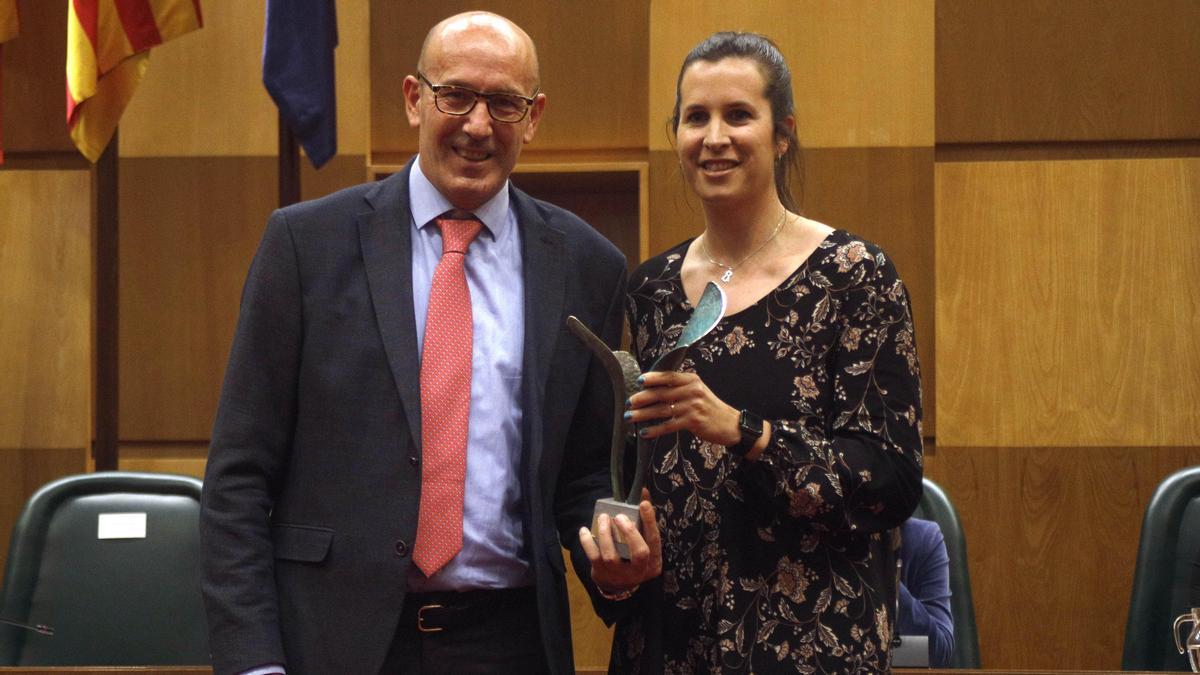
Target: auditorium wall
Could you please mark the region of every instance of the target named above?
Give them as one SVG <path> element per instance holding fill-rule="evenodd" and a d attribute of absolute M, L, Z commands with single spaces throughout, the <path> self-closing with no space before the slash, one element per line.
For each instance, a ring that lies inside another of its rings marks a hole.
<path fill-rule="evenodd" d="M 1188 29 L 1200 24 L 1200 5 L 1190 0 L 1156 0 L 1141 3 L 1034 0 L 982 3 L 965 0 L 752 2 L 633 0 L 570 4 L 510 0 L 429 5 L 395 0 L 339 1 L 338 155 L 319 172 L 304 164 L 301 188 L 306 199 L 394 170 L 416 147 L 397 95 L 429 25 L 457 9 L 490 8 L 522 23 L 538 44 L 549 103 L 544 124 L 514 181 L 584 213 L 634 261 L 702 231 L 702 211 L 683 185 L 666 128 L 680 61 L 693 44 L 716 29 L 747 29 L 772 35 L 791 62 L 806 170 L 801 187 L 806 215 L 875 240 L 890 253 L 911 290 L 924 375 L 926 471 L 954 500 L 966 530 L 983 665 L 1011 669 L 1116 669 L 1119 663 L 1141 516 L 1155 485 L 1174 470 L 1200 462 L 1200 309 L 1200 69 L 1200 48 Z M 158 47 L 120 129 L 119 467 L 201 475 L 245 270 L 276 198 L 276 111 L 260 83 L 262 3 L 204 2 L 206 27 Z M 6 538 L 23 500 L 47 479 L 89 469 L 95 353 L 93 173 L 71 148 L 62 122 L 65 4 L 20 0 L 22 36 L 4 47 L 2 114 L 8 162 L 0 171 L 0 501 L 0 537 Z M 572 584 L 577 665 L 592 668 L 606 664 L 609 634 Z"/>

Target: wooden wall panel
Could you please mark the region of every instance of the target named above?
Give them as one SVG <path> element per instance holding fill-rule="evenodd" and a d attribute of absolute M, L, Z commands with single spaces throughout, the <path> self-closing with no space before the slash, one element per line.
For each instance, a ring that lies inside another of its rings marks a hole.
<path fill-rule="evenodd" d="M 1192 0 L 1149 0 L 1133 3 L 1122 0 L 1011 0 L 1007 2 L 976 2 L 969 0 L 941 0 L 937 1 L 936 96 L 937 143 L 1200 138 L 1200 41 L 1196 37 L 1200 19 L 1200 4 Z"/>
<path fill-rule="evenodd" d="M 611 2 L 571 4 L 569 10 L 516 0 L 485 2 L 460 0 L 440 3 L 415 3 L 398 0 L 371 0 L 371 24 L 383 28 L 371 32 L 371 152 L 412 153 L 416 148 L 416 135 L 405 119 L 401 86 L 404 76 L 414 72 L 424 36 L 438 21 L 461 11 L 484 9 L 501 14 L 520 25 L 533 38 L 538 50 L 543 90 L 547 95 L 546 114 L 531 148 L 539 150 L 615 148 L 636 148 L 645 146 L 646 64 L 648 57 L 648 0 L 616 0 Z"/>
<path fill-rule="evenodd" d="M 277 110 L 262 84 L 262 50 L 265 21 L 264 2 L 221 2 L 204 5 L 205 27 L 153 49 L 146 76 L 122 118 L 120 138 L 121 156 L 275 156 L 277 152 Z M 364 154 L 366 149 L 366 123 L 368 115 L 367 54 L 369 15 L 366 0 L 337 3 L 339 45 L 335 52 L 339 154 Z"/>
<path fill-rule="evenodd" d="M 6 563 L 12 528 L 19 516 L 28 498 L 42 486 L 55 479 L 68 475 L 82 473 L 87 470 L 87 452 L 83 447 L 71 448 L 48 448 L 29 447 L 25 448 L 0 448 L 0 570 Z"/>
<path fill-rule="evenodd" d="M 141 443 L 131 444 L 121 444 L 118 469 L 124 471 L 167 473 L 187 475 L 203 479 L 208 451 L 208 444 L 199 442 L 179 442 L 168 444 Z"/>
<path fill-rule="evenodd" d="M 68 3 L 39 0 L 17 0 L 20 19 L 20 32 L 17 38 L 3 44 L 3 90 L 0 96 L 0 119 L 3 123 L 5 153 L 75 151 L 67 132 L 65 117 L 65 77 L 66 29 Z"/>
<path fill-rule="evenodd" d="M 945 489 L 958 510 L 965 532 L 983 666 L 989 668 L 1022 669 L 1067 669 L 1115 671 L 1119 669 L 1141 523 L 1147 503 L 1160 482 L 1176 470 L 1200 463 L 1200 447 L 1146 448 L 959 448 L 943 446 L 926 461 L 926 475 Z M 1163 631 L 1169 630 L 1170 617 L 1164 617 Z"/>
<path fill-rule="evenodd" d="M 653 151 L 670 148 L 666 136 L 660 131 L 670 116 L 679 69 L 685 55 L 701 40 L 718 30 L 750 30 L 766 34 L 779 45 L 792 70 L 799 136 L 806 147 L 927 146 L 933 145 L 934 3 L 930 0 L 896 3 L 774 0 L 769 2 L 733 3 L 720 0 L 658 0 L 651 7 L 650 55 L 649 146 Z"/>
<path fill-rule="evenodd" d="M 0 171 L 0 282 L 0 377 L 0 448 L 81 448 L 89 445 L 91 400 L 92 280 L 90 196 L 91 180 L 88 171 L 4 171 Z"/>
<path fill-rule="evenodd" d="M 276 205 L 276 171 L 274 158 L 130 158 L 121 161 L 121 301 L 120 334 L 121 439 L 144 441 L 208 440 L 236 321 L 244 279 L 269 214 Z M 321 170 L 319 182 L 308 168 L 304 173 L 306 198 L 362 180 L 363 157 L 338 157 Z"/>
<path fill-rule="evenodd" d="M 941 445 L 1020 446 L 1190 445 L 1200 424 L 1200 315 L 1195 304 L 1200 288 L 1200 159 L 1156 159 L 1121 161 L 947 163 L 936 167 L 936 317 L 940 435 Z"/>

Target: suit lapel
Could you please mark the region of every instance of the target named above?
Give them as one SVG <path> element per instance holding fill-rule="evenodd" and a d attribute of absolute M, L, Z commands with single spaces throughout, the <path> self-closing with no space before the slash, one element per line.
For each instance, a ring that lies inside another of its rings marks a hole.
<path fill-rule="evenodd" d="M 566 281 L 564 233 L 543 220 L 531 197 L 514 188 L 511 193 L 522 237 L 525 316 L 525 349 L 523 359 L 524 409 L 527 445 L 533 451 L 527 456 L 529 475 L 535 475 L 540 461 L 545 385 L 553 349 L 565 320 L 563 315 Z"/>
<path fill-rule="evenodd" d="M 373 208 L 358 215 L 359 237 L 371 298 L 384 347 L 414 442 L 420 450 L 421 427 L 419 376 L 419 360 L 412 294 L 410 210 L 408 196 L 408 178 L 411 162 L 407 168 L 383 181 L 367 194 L 366 199 Z"/>

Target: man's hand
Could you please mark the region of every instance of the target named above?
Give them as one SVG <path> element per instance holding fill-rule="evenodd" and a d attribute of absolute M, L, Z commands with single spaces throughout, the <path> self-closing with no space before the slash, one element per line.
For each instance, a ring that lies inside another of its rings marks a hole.
<path fill-rule="evenodd" d="M 643 499 L 639 505 L 639 514 L 643 532 L 639 532 L 635 524 L 622 514 L 614 519 L 605 514 L 598 516 L 596 536 L 586 527 L 581 528 L 579 534 L 581 546 L 591 563 L 591 577 L 603 595 L 613 596 L 632 591 L 640 584 L 661 575 L 662 568 L 661 543 L 653 506 L 648 499 L 648 490 L 643 489 Z M 619 555 L 614 537 L 613 527 L 618 528 L 630 552 L 630 560 L 624 560 Z"/>

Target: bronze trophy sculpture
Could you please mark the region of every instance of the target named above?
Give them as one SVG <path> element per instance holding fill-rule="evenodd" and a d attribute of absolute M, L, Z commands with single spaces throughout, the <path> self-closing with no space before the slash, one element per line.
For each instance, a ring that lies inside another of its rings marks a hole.
<path fill-rule="evenodd" d="M 574 315 L 567 318 L 568 329 L 589 348 L 601 363 L 610 380 L 613 394 L 614 416 L 610 456 L 610 475 L 613 497 L 597 500 L 594 512 L 592 530 L 597 531 L 596 521 L 601 513 L 614 517 L 621 513 L 640 526 L 638 506 L 646 479 L 653 441 L 637 437 L 637 460 L 632 482 L 626 490 L 623 463 L 627 432 L 623 416 L 625 400 L 640 389 L 637 381 L 641 373 L 635 358 L 626 351 L 611 351 L 606 344 L 589 330 Z M 675 346 L 658 358 L 650 371 L 675 371 L 683 364 L 689 347 L 707 334 L 719 323 L 725 312 L 726 298 L 723 289 L 710 281 L 706 286 Z M 622 558 L 629 559 L 629 550 L 618 535 L 617 548 Z"/>

